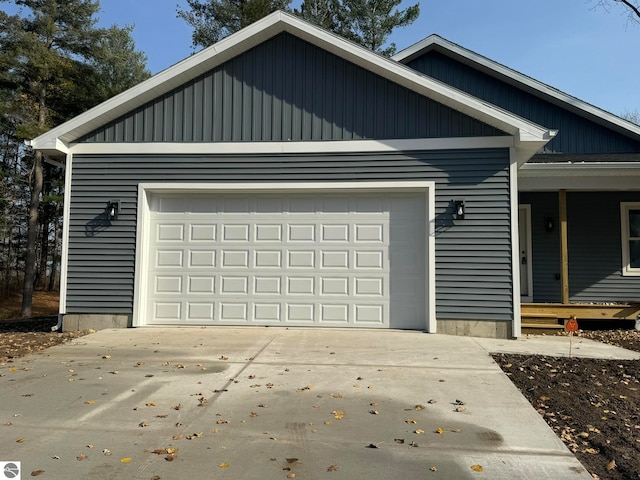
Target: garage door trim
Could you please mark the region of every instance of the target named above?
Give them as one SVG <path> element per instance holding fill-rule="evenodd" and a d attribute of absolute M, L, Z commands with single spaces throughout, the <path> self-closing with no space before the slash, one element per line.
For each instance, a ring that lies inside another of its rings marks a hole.
<path fill-rule="evenodd" d="M 137 235 L 136 246 L 133 327 L 146 326 L 147 310 L 147 302 L 145 297 L 147 291 L 148 251 L 150 235 L 150 197 L 156 194 L 189 192 L 214 194 L 237 193 L 242 190 L 254 193 L 326 193 L 352 191 L 363 193 L 367 192 L 396 191 L 407 193 L 412 191 L 425 194 L 427 201 L 426 209 L 427 217 L 425 221 L 427 226 L 426 230 L 425 247 L 426 252 L 425 279 L 426 290 L 425 301 L 426 323 L 425 327 L 428 332 L 436 332 L 435 302 L 435 181 L 414 181 L 396 182 L 317 182 L 313 183 L 287 182 L 265 183 L 141 183 L 138 187 Z"/>

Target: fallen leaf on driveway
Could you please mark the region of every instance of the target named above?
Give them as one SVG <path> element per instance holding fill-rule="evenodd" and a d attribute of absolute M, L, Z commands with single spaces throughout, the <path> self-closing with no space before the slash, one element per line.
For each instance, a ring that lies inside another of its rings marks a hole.
<path fill-rule="evenodd" d="M 424 434 L 424 430 L 422 429 L 417 429 L 413 432 L 416 434 Z"/>
<path fill-rule="evenodd" d="M 125 457 L 120 459 L 120 462 L 126 464 L 126 463 L 130 463 L 132 460 L 132 458 L 130 457 Z"/>
<path fill-rule="evenodd" d="M 34 476 L 39 476 L 45 473 L 45 471 L 43 470 L 36 470 L 31 472 L 31 476 L 36 477 Z"/>
<path fill-rule="evenodd" d="M 21 438 L 17 440 L 16 439 L 16 443 L 20 443 L 21 444 L 26 442 L 26 439 L 25 438 Z"/>
<path fill-rule="evenodd" d="M 473 471 L 478 472 L 483 472 L 483 467 L 480 465 L 473 465 L 470 467 Z"/>
<path fill-rule="evenodd" d="M 433 472 L 437 472 L 437 468 L 434 466 L 433 466 L 429 469 Z"/>
<path fill-rule="evenodd" d="M 86 403 L 84 404 L 93 405 L 96 403 L 95 400 L 88 400 L 84 402 Z"/>
<path fill-rule="evenodd" d="M 218 465 L 221 468 L 228 468 L 229 466 L 230 465 L 226 463 L 222 463 Z"/>
<path fill-rule="evenodd" d="M 88 458 L 86 455 L 82 454 L 76 457 L 78 461 L 82 461 Z"/>
<path fill-rule="evenodd" d="M 609 471 L 613 470 L 617 467 L 616 463 L 614 459 L 612 459 L 607 465 L 607 470 Z"/>
<path fill-rule="evenodd" d="M 327 468 L 327 471 L 331 472 L 332 471 L 337 471 L 338 469 L 337 465 L 332 465 Z"/>
<path fill-rule="evenodd" d="M 343 410 L 337 410 L 331 412 L 335 419 L 342 420 L 346 412 Z"/>

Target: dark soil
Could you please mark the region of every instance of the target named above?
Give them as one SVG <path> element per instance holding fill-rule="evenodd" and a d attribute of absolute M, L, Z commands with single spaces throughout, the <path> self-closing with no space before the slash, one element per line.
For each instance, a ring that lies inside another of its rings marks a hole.
<path fill-rule="evenodd" d="M 534 407 L 593 476 L 603 480 L 640 479 L 640 360 L 627 361 L 512 355 L 494 355 L 495 360 Z M 581 336 L 620 346 L 640 352 L 640 332 L 632 330 L 579 332 Z"/>
<path fill-rule="evenodd" d="M 11 362 L 16 358 L 24 356 L 31 353 L 43 350 L 52 346 L 68 342 L 72 339 L 88 334 L 91 331 L 58 333 L 51 330 L 57 323 L 57 317 L 40 317 L 26 320 L 0 320 L 0 363 Z"/>

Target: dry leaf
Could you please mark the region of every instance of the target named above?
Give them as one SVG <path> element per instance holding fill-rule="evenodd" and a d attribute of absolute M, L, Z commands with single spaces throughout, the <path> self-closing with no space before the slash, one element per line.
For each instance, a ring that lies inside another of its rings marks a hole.
<path fill-rule="evenodd" d="M 333 398 L 343 398 L 343 395 L 338 393 L 332 393 L 329 395 Z"/>
<path fill-rule="evenodd" d="M 343 410 L 336 410 L 338 411 L 333 411 L 331 412 L 335 419 L 341 420 L 344 416 L 346 412 Z"/>
<path fill-rule="evenodd" d="M 429 469 L 433 472 L 437 472 L 437 468 L 434 466 L 433 466 Z"/>
<path fill-rule="evenodd" d="M 410 418 L 405 421 L 408 424 L 415 424 L 418 422 L 415 420 Z"/>
<path fill-rule="evenodd" d="M 180 434 L 176 435 L 175 435 L 171 438 L 174 440 L 180 440 L 184 438 L 184 435 Z"/>
<path fill-rule="evenodd" d="M 143 427 L 148 427 L 149 425 L 148 423 L 143 421 L 139 423 L 139 427 L 145 428 Z"/>
<path fill-rule="evenodd" d="M 82 454 L 76 457 L 78 461 L 82 461 L 86 459 L 87 458 L 89 458 L 86 455 Z"/>
<path fill-rule="evenodd" d="M 222 463 L 218 465 L 221 468 L 228 468 L 229 466 L 230 465 L 226 463 Z"/>
<path fill-rule="evenodd" d="M 435 433 L 437 433 L 441 435 L 443 435 L 445 433 L 444 429 L 440 428 L 439 427 L 436 431 L 435 429 Z"/>
<path fill-rule="evenodd" d="M 420 429 L 418 429 L 413 432 L 416 434 L 423 434 L 424 432 L 424 430 Z"/>
<path fill-rule="evenodd" d="M 424 405 L 419 404 L 414 406 L 415 410 L 419 410 L 417 411 L 424 410 L 426 407 Z"/>
<path fill-rule="evenodd" d="M 379 413 L 379 411 L 375 410 L 370 410 L 369 413 L 371 414 L 378 415 Z"/>
<path fill-rule="evenodd" d="M 132 460 L 132 458 L 130 457 L 124 457 L 120 459 L 120 462 L 126 464 L 126 463 L 130 463 Z"/>
<path fill-rule="evenodd" d="M 228 357 L 227 357 L 223 355 L 218 359 L 222 360 L 226 360 L 224 361 L 228 360 Z"/>
<path fill-rule="evenodd" d="M 17 440 L 16 439 L 16 443 L 20 443 L 21 444 L 26 442 L 26 439 L 25 438 L 21 438 Z"/>
<path fill-rule="evenodd" d="M 607 470 L 609 471 L 613 470 L 617 467 L 616 463 L 614 459 L 612 459 L 607 465 Z"/>
<path fill-rule="evenodd" d="M 478 472 L 483 472 L 483 467 L 480 465 L 473 465 L 470 467 L 473 471 Z"/>
<path fill-rule="evenodd" d="M 112 358 L 111 355 L 105 355 L 101 358 L 106 359 L 108 359 Z"/>
<path fill-rule="evenodd" d="M 300 460 L 297 458 L 287 458 L 285 459 L 288 464 L 292 464 L 297 462 Z"/>
<path fill-rule="evenodd" d="M 376 449 L 380 448 L 379 445 L 380 445 L 379 443 L 377 444 L 371 443 L 367 445 L 366 448 Z"/>
<path fill-rule="evenodd" d="M 164 459 L 169 462 L 172 462 L 175 458 L 175 454 L 167 454 Z"/>
<path fill-rule="evenodd" d="M 83 403 L 90 405 L 94 405 L 96 403 L 95 400 L 88 400 Z"/>
<path fill-rule="evenodd" d="M 456 407 L 454 411 L 457 412 L 463 412 L 467 409 L 465 407 L 459 406 L 461 407 Z"/>
<path fill-rule="evenodd" d="M 327 471 L 331 472 L 332 471 L 337 471 L 338 469 L 337 465 L 332 465 L 327 468 Z"/>
<path fill-rule="evenodd" d="M 405 440 L 403 439 L 398 438 L 394 439 L 395 443 L 400 444 L 404 444 L 405 442 Z"/>
<path fill-rule="evenodd" d="M 146 405 L 148 407 L 156 407 L 157 405 L 157 403 L 155 402 L 149 401 L 151 402 L 147 402 Z"/>
<path fill-rule="evenodd" d="M 109 449 L 103 449 L 102 453 L 106 456 L 111 456 L 112 453 L 111 452 Z"/>
<path fill-rule="evenodd" d="M 288 479 L 292 479 L 296 478 L 296 477 L 295 473 L 289 473 L 287 476 Z"/>

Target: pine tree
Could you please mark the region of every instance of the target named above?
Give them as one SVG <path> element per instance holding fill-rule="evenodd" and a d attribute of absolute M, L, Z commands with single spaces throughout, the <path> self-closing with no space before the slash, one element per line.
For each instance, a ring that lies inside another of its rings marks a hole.
<path fill-rule="evenodd" d="M 99 2 L 95 0 L 15 0 L 16 5 L 28 8 L 28 16 L 0 14 L 0 99 L 4 99 L 4 120 L 10 112 L 13 117 L 11 138 L 20 140 L 33 138 L 38 135 L 123 89 L 131 86 L 148 75 L 144 67 L 145 58 L 133 50 L 129 30 L 115 27 L 108 29 L 97 28 L 95 16 L 99 10 Z M 43 156 L 41 152 L 32 152 L 20 145 L 18 152 L 30 186 L 28 205 L 28 227 L 24 271 L 22 317 L 31 317 L 38 248 L 39 223 L 44 182 Z M 109 47 L 120 45 L 120 52 L 129 56 L 117 65 Z M 115 78 L 113 73 L 121 68 L 128 70 L 124 78 Z M 40 271 L 47 269 L 46 258 L 40 264 Z M 48 192 L 48 201 L 55 197 L 55 192 Z M 41 246 L 41 256 L 49 249 Z M 48 235 L 40 238 L 45 244 Z M 108 65 L 115 65 L 110 73 Z M 46 202 L 41 208 L 49 207 Z M 53 185 L 55 178 L 48 184 Z"/>
<path fill-rule="evenodd" d="M 266 16 L 274 11 L 286 9 L 291 0 L 187 0 L 189 10 L 178 9 L 177 15 L 193 27 L 192 42 L 194 48 L 201 47 L 206 47 Z"/>
<path fill-rule="evenodd" d="M 396 52 L 396 46 L 392 42 L 388 47 L 383 48 L 394 29 L 407 26 L 414 22 L 419 17 L 419 4 L 412 5 L 403 10 L 397 8 L 402 0 L 342 0 L 348 29 L 347 37 L 365 47 L 382 55 L 391 56 Z"/>

